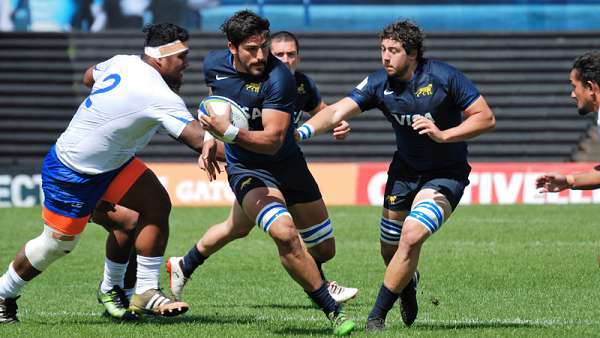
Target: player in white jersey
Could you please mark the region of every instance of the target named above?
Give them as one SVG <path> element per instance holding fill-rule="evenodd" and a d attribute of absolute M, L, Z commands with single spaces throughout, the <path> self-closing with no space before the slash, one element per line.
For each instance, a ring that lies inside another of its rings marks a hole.
<path fill-rule="evenodd" d="M 41 235 L 27 242 L 9 265 L 7 272 L 0 279 L 0 323 L 18 322 L 16 299 L 24 285 L 45 270 L 50 264 L 73 250 L 92 213 L 102 214 L 109 219 L 119 214 L 108 208 L 96 210 L 97 203 L 120 206 L 133 210 L 139 214 L 135 244 L 138 265 L 135 292 L 128 310 L 125 304 L 113 304 L 123 317 L 136 318 L 135 314 L 144 313 L 171 316 L 187 312 L 188 304 L 168 299 L 159 288 L 159 273 L 168 237 L 169 226 L 168 222 L 171 206 L 168 194 L 153 173 L 134 154 L 146 145 L 156 132 L 166 132 L 200 153 L 203 142 L 203 131 L 199 123 L 188 111 L 182 99 L 171 90 L 181 83 L 183 72 L 188 66 L 187 57 L 188 31 L 172 24 L 158 24 L 145 27 L 146 39 L 143 56 L 116 56 L 89 69 L 84 78 L 85 85 L 93 85 L 91 93 L 80 106 L 68 127 L 45 157 L 42 169 L 42 186 L 45 197 L 43 209 L 44 228 Z M 114 288 L 107 297 L 120 300 Z"/>

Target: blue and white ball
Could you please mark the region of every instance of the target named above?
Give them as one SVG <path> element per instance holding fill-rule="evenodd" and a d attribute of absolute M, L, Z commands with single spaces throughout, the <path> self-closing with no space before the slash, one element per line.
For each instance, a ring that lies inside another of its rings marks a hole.
<path fill-rule="evenodd" d="M 231 115 L 230 113 L 231 122 L 234 126 L 243 129 L 248 129 L 248 118 L 246 114 L 242 108 L 234 101 L 226 97 L 213 95 L 214 96 L 207 96 L 200 102 L 199 106 L 198 113 L 204 115 L 209 116 L 209 111 L 207 107 L 209 105 L 214 113 L 218 115 L 224 114 L 226 110 L 228 104 L 231 108 Z M 216 138 L 223 141 L 222 136 L 210 132 Z"/>

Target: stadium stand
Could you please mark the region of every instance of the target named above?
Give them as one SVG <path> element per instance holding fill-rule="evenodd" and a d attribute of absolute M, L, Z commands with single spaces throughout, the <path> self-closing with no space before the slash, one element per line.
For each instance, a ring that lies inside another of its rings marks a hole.
<path fill-rule="evenodd" d="M 497 115 L 497 129 L 470 142 L 471 161 L 572 161 L 593 123 L 592 119 L 579 117 L 569 96 L 568 72 L 574 58 L 586 51 L 600 48 L 597 32 L 477 33 L 428 33 L 426 56 L 446 61 L 464 71 L 478 86 Z M 141 32 L 131 31 L 98 33 L 0 33 L 0 165 L 38 164 L 50 146 L 64 129 L 78 105 L 89 92 L 80 82 L 86 68 L 117 53 L 137 54 L 143 42 Z M 377 33 L 300 33 L 302 62 L 300 69 L 314 78 L 319 86 L 326 102 L 333 102 L 345 95 L 368 74 L 380 66 Z M 391 128 L 380 112 L 370 110 L 351 121 L 352 133 L 347 141 L 334 143 L 329 135 L 323 135 L 305 144 L 303 150 L 310 161 L 388 161 L 394 148 L 394 140 Z M 195 111 L 199 99 L 206 94 L 201 67 L 203 57 L 210 49 L 225 48 L 223 36 L 215 33 L 192 33 L 189 69 L 181 93 L 191 111 Z M 194 161 L 194 152 L 159 134 L 139 156 L 147 161 Z"/>

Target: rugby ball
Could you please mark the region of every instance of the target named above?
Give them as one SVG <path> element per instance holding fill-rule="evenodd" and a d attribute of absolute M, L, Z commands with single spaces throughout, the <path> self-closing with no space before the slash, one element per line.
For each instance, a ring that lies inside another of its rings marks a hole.
<path fill-rule="evenodd" d="M 241 129 L 248 129 L 248 118 L 243 109 L 234 101 L 226 97 L 220 96 L 207 96 L 200 102 L 199 106 L 198 113 L 208 116 L 210 115 L 207 107 L 208 105 L 212 109 L 213 113 L 220 115 L 226 112 L 228 104 L 231 108 L 230 118 L 233 125 Z M 214 137 L 223 141 L 222 136 L 210 132 Z"/>

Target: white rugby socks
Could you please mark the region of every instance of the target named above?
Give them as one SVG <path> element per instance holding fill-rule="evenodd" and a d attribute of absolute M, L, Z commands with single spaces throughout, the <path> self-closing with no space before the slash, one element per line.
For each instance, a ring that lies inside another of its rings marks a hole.
<path fill-rule="evenodd" d="M 11 262 L 6 272 L 0 279 L 0 298 L 6 299 L 7 298 L 13 298 L 17 296 L 22 288 L 26 285 L 27 281 L 23 280 L 16 272 L 13 267 L 13 262 Z"/>
<path fill-rule="evenodd" d="M 104 273 L 103 280 L 100 287 L 102 293 L 106 293 L 110 291 L 114 286 L 124 287 L 124 279 L 128 264 L 128 262 L 124 263 L 120 263 L 114 262 L 109 259 L 105 257 Z"/>
<path fill-rule="evenodd" d="M 146 291 L 150 289 L 158 289 L 159 285 L 159 280 L 160 268 L 162 264 L 163 260 L 163 256 L 155 257 L 148 257 L 137 255 L 137 278 L 135 290 L 135 294 L 141 294 Z"/>

